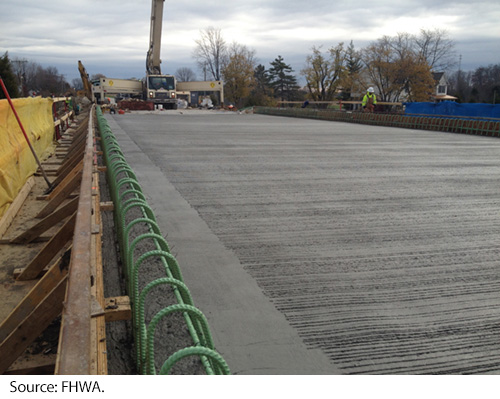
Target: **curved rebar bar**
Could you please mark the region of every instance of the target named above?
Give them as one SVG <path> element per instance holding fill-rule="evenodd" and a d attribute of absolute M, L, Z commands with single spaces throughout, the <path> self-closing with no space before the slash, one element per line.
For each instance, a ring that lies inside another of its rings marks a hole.
<path fill-rule="evenodd" d="M 154 332 L 161 319 L 175 312 L 181 312 L 194 345 L 180 350 L 169 356 L 161 368 L 160 374 L 167 374 L 176 363 L 186 356 L 199 356 L 207 374 L 230 374 L 229 368 L 221 355 L 215 351 L 207 320 L 201 311 L 194 306 L 191 294 L 183 281 L 179 266 L 159 228 L 153 211 L 147 203 L 145 196 L 134 172 L 127 163 L 118 143 L 102 113 L 101 109 L 97 108 L 97 118 L 110 193 L 114 206 L 114 217 L 120 249 L 124 265 L 124 272 L 132 309 L 132 321 L 136 352 L 137 369 L 142 373 L 156 374 L 154 363 Z M 158 312 L 147 325 L 144 317 L 147 294 L 154 288 L 160 285 L 170 285 L 178 303 L 167 306 Z M 143 289 L 139 291 L 138 279 L 141 266 L 146 260 L 154 257 L 158 258 L 166 275 L 149 282 Z M 156 249 L 134 256 L 139 243 L 146 239 L 151 240 Z M 134 227 L 142 223 L 147 226 L 148 232 L 131 239 L 131 232 Z M 133 209 L 139 210 L 141 217 L 135 217 L 131 215 Z M 127 223 L 127 218 L 132 220 Z"/>

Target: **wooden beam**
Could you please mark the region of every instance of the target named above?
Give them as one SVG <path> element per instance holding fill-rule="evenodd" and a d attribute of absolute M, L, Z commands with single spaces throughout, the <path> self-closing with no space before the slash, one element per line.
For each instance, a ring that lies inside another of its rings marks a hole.
<path fill-rule="evenodd" d="M 34 341 L 49 325 L 56 317 L 60 315 L 63 309 L 63 303 L 67 282 L 67 276 L 58 283 L 57 285 L 36 307 L 22 322 L 0 345 L 0 352 L 3 356 L 0 356 L 0 374 L 3 374 L 13 363 Z"/>
<path fill-rule="evenodd" d="M 71 170 L 70 170 L 56 182 L 55 180 L 53 184 L 55 187 L 51 193 L 46 196 L 45 200 L 49 201 L 58 195 L 65 187 L 68 183 L 72 181 L 75 177 L 79 175 L 83 169 L 83 162 L 80 158 L 77 163 L 73 166 Z"/>
<path fill-rule="evenodd" d="M 66 158 L 61 165 L 57 170 L 57 175 L 64 175 L 74 167 L 83 157 L 84 152 L 84 148 L 82 148 L 78 150 L 80 151 L 75 151 L 75 152 L 71 154 L 67 154 Z"/>
<path fill-rule="evenodd" d="M 21 355 L 8 369 L 3 375 L 53 375 L 55 367 L 56 359 L 57 354 L 53 353 L 47 354 L 42 353 L 34 355 Z"/>
<path fill-rule="evenodd" d="M 80 199 L 74 232 L 69 279 L 61 325 L 61 329 L 56 367 L 56 375 L 88 375 L 91 371 L 91 319 L 90 315 L 91 307 L 91 274 L 89 266 L 91 262 L 91 246 L 92 236 L 90 232 L 92 221 L 92 192 L 93 147 L 94 127 L 93 117 L 95 110 L 95 105 L 93 105 L 88 125 L 89 129 L 84 159 L 84 165 L 80 189 Z"/>
<path fill-rule="evenodd" d="M 0 220 L 0 237 L 3 236 L 24 203 L 31 190 L 35 183 L 34 177 L 30 177 L 19 192 L 14 200 Z"/>
<path fill-rule="evenodd" d="M 118 321 L 129 320 L 131 319 L 131 309 L 130 300 L 128 296 L 122 296 L 120 297 L 106 298 L 106 304 L 104 309 L 106 322 Z"/>
<path fill-rule="evenodd" d="M 0 342 L 7 338 L 14 330 L 57 285 L 68 273 L 71 249 L 68 249 L 48 270 L 47 272 L 28 293 L 22 301 L 18 304 L 4 321 L 0 325 Z"/>
<path fill-rule="evenodd" d="M 64 246 L 67 243 L 73 238 L 75 228 L 76 212 L 75 212 L 58 231 L 51 240 L 47 243 L 18 277 L 17 280 L 31 280 L 37 278 L 42 271 Z"/>
<path fill-rule="evenodd" d="M 98 189 L 96 195 L 92 197 L 92 215 L 91 219 L 92 227 L 92 232 L 96 226 L 98 232 L 91 237 L 91 273 L 93 277 L 94 283 L 91 288 L 91 294 L 96 304 L 102 311 L 102 313 L 92 318 L 91 323 L 92 332 L 91 359 L 91 374 L 102 375 L 108 374 L 106 333 L 106 322 L 104 308 L 105 304 L 103 275 L 102 252 L 102 222 L 100 206 L 100 193 Z M 99 172 L 93 172 L 92 186 L 99 187 Z"/>
<path fill-rule="evenodd" d="M 46 217 L 38 223 L 30 228 L 20 235 L 10 241 L 13 244 L 26 244 L 31 242 L 59 222 L 63 220 L 74 213 L 77 209 L 78 205 L 78 197 L 75 198 L 63 206 Z"/>
<path fill-rule="evenodd" d="M 38 218 L 44 218 L 56 210 L 63 201 L 70 196 L 73 191 L 77 189 L 80 183 L 82 176 L 82 171 L 72 177 L 72 179 L 64 183 L 64 186 L 60 185 L 61 189 L 58 192 L 56 196 L 52 198 L 49 202 L 35 217 Z"/>

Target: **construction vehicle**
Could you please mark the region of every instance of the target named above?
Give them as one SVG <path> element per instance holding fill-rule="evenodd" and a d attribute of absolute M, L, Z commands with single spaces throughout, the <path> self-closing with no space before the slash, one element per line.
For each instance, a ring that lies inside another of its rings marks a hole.
<path fill-rule="evenodd" d="M 102 77 L 92 80 L 92 93 L 95 100 L 98 104 L 105 104 L 112 98 L 117 101 L 121 99 L 129 99 L 131 98 L 142 99 L 144 90 L 142 81 L 133 79 L 118 79 Z"/>
<path fill-rule="evenodd" d="M 161 47 L 162 25 L 164 0 L 152 0 L 152 6 L 149 47 L 146 60 L 146 96 L 148 101 L 152 101 L 155 105 L 160 104 L 165 108 L 177 109 L 176 88 L 176 78 L 172 75 L 163 75 L 161 72 L 161 65 L 160 53 Z"/>
<path fill-rule="evenodd" d="M 83 86 L 84 94 L 90 101 L 94 101 L 93 95 L 92 92 L 92 86 L 89 80 L 88 74 L 87 73 L 83 65 L 79 59 L 78 63 L 78 67 L 82 81 Z"/>
<path fill-rule="evenodd" d="M 161 47 L 162 25 L 164 0 L 152 0 L 149 48 L 147 52 L 146 63 L 146 76 L 142 81 L 134 79 L 125 79 L 101 78 L 92 81 L 92 100 L 104 104 L 113 99 L 117 101 L 121 99 L 143 99 L 142 105 L 139 101 L 127 102 L 129 107 L 139 107 L 136 109 L 143 109 L 147 106 L 153 109 L 160 105 L 164 108 L 177 109 L 178 94 L 191 105 L 198 106 L 202 97 L 214 93 L 220 105 L 224 104 L 223 87 L 223 81 L 217 81 L 177 82 L 175 76 L 162 74 L 160 54 Z M 86 73 L 85 78 L 88 82 Z M 81 62 L 79 60 L 79 69 Z"/>

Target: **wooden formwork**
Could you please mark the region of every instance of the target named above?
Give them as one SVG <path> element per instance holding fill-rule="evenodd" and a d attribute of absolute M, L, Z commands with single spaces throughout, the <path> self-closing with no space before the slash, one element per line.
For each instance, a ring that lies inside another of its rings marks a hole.
<path fill-rule="evenodd" d="M 45 163 L 48 174 L 52 176 L 52 190 L 48 194 L 36 175 L 29 180 L 6 216 L 0 223 L 2 267 L 0 295 L 10 299 L 0 311 L 0 373 L 36 373 L 41 374 L 52 373 L 68 375 L 107 374 L 106 339 L 106 321 L 130 318 L 130 309 L 126 298 L 105 298 L 102 277 L 102 254 L 101 241 L 102 229 L 99 184 L 99 171 L 104 169 L 96 163 L 98 150 L 94 130 L 93 110 L 89 110 L 87 115 L 82 115 L 61 137 L 56 154 Z M 30 348 L 50 325 L 54 331 L 54 322 L 57 346 L 34 356 Z"/>

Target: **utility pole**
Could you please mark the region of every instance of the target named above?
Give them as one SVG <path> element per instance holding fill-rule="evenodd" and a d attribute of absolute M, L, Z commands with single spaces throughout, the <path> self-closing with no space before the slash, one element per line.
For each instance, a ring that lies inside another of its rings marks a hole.
<path fill-rule="evenodd" d="M 28 61 L 26 60 L 13 60 L 12 63 L 17 65 L 16 66 L 17 72 L 17 76 L 20 87 L 20 92 L 22 97 L 27 97 L 26 78 L 26 65 Z"/>

